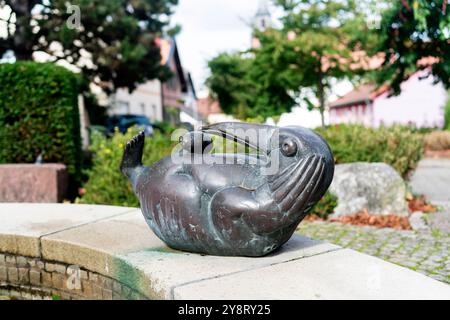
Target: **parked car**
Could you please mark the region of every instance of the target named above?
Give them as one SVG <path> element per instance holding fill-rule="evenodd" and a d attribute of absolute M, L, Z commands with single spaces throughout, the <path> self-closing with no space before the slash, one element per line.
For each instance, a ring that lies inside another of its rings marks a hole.
<path fill-rule="evenodd" d="M 116 128 L 122 133 L 126 133 L 129 128 L 135 126 L 141 127 L 144 132 L 146 136 L 151 136 L 154 130 L 152 124 L 148 118 L 144 116 L 140 115 L 121 115 L 117 116 L 113 116 L 107 119 L 107 128 L 110 133 L 113 133 Z"/>

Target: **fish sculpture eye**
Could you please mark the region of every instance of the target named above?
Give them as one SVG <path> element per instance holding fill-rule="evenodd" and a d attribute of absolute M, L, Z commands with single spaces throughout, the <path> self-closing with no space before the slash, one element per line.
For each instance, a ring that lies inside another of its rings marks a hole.
<path fill-rule="evenodd" d="M 281 142 L 281 151 L 284 156 L 288 157 L 292 157 L 296 155 L 298 150 L 298 146 L 296 142 L 291 138 L 287 138 Z"/>

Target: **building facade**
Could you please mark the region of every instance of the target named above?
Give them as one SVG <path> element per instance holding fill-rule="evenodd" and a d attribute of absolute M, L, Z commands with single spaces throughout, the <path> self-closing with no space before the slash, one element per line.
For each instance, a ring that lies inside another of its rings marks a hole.
<path fill-rule="evenodd" d="M 118 89 L 115 94 L 111 95 L 110 102 L 111 107 L 109 111 L 111 115 L 125 115 L 129 114 L 140 115 L 144 115 L 154 122 L 166 121 L 176 123 L 180 121 L 180 117 L 186 112 L 190 116 L 185 118 L 195 121 L 197 112 L 197 101 L 195 89 L 190 74 L 183 68 L 175 39 L 160 39 L 158 43 L 161 50 L 162 64 L 166 65 L 172 72 L 173 76 L 165 82 L 158 80 L 151 80 L 139 86 L 131 93 L 126 89 Z"/>
<path fill-rule="evenodd" d="M 369 127 L 390 126 L 397 124 L 414 126 L 420 128 L 442 128 L 444 124 L 444 109 L 448 99 L 448 94 L 441 82 L 435 85 L 433 77 L 426 77 L 429 73 L 426 69 L 415 73 L 400 86 L 402 90 L 400 96 L 391 96 L 389 87 L 385 87 L 380 89 L 373 85 L 369 84 L 363 85 L 350 92 L 334 102 L 330 104 L 330 124 L 361 124 Z"/>

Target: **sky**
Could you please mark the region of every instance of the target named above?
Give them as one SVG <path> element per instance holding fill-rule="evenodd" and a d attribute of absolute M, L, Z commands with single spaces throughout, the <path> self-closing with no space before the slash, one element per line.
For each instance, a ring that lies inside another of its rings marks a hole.
<path fill-rule="evenodd" d="M 258 0 L 180 0 L 175 13 L 172 17 L 171 22 L 182 25 L 182 31 L 177 37 L 177 42 L 182 62 L 185 68 L 190 71 L 194 79 L 195 84 L 200 96 L 206 94 L 203 84 L 208 75 L 207 61 L 221 52 L 227 51 L 228 52 L 248 49 L 251 43 L 251 28 L 249 25 L 256 12 L 258 5 Z"/>

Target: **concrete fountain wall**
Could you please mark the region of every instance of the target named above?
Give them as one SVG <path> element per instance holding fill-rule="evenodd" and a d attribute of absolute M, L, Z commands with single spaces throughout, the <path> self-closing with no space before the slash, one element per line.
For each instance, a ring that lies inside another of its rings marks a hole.
<path fill-rule="evenodd" d="M 63 299 L 273 299 L 450 299 L 450 287 L 425 276 L 378 259 L 330 244 L 299 236 L 295 236 L 280 252 L 264 258 L 229 258 L 205 256 L 179 252 L 169 249 L 149 230 L 139 209 L 117 207 L 66 205 L 0 204 L 0 295 L 10 295 L 25 298 L 45 299 L 57 296 Z"/>

